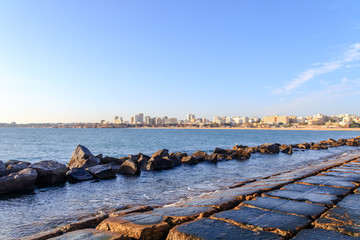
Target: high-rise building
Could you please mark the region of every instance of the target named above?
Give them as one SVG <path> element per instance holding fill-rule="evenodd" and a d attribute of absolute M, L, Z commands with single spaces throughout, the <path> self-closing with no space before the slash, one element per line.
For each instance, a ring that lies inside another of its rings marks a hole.
<path fill-rule="evenodd" d="M 151 123 L 151 117 L 149 116 L 145 116 L 145 124 L 150 125 Z"/>
<path fill-rule="evenodd" d="M 120 124 L 124 123 L 123 118 L 121 117 L 115 116 L 114 119 L 114 123 L 116 124 Z"/>
<path fill-rule="evenodd" d="M 143 124 L 144 122 L 144 117 L 143 113 L 138 113 L 140 114 L 136 114 L 134 117 L 135 124 Z"/>
<path fill-rule="evenodd" d="M 195 115 L 190 113 L 191 114 L 187 114 L 187 119 L 186 117 L 187 122 L 193 122 L 195 119 Z"/>

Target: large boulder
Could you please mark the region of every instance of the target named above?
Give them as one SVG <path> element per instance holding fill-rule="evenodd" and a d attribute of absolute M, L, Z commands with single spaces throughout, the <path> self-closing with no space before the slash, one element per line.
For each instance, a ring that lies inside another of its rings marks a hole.
<path fill-rule="evenodd" d="M 6 167 L 10 166 L 8 165 L 12 165 L 16 164 L 15 165 L 20 163 L 24 163 L 28 165 L 29 167 L 31 164 L 31 163 L 26 161 L 14 160 L 9 160 L 5 162 Z"/>
<path fill-rule="evenodd" d="M 172 157 L 173 163 L 174 161 L 174 166 L 178 166 L 182 164 L 181 159 L 186 156 L 187 156 L 187 153 L 175 152 L 177 153 L 170 153 L 169 157 Z"/>
<path fill-rule="evenodd" d="M 246 148 L 246 151 L 251 154 L 252 153 L 260 152 L 259 151 L 259 147 L 257 146 L 255 147 L 250 147 Z"/>
<path fill-rule="evenodd" d="M 78 145 L 72 155 L 71 159 L 68 164 L 67 167 L 70 169 L 75 168 L 79 168 L 83 167 L 86 168 L 98 165 L 100 164 L 100 159 L 94 157 L 94 155 L 85 147 L 81 145 Z"/>
<path fill-rule="evenodd" d="M 116 176 L 116 174 L 113 170 L 111 166 L 112 165 L 106 164 L 104 165 L 98 165 L 87 168 L 86 170 L 92 174 L 95 178 L 99 179 L 112 178 Z"/>
<path fill-rule="evenodd" d="M 137 162 L 133 160 L 129 159 L 124 162 L 124 163 L 120 165 L 118 172 L 119 174 L 126 175 L 139 175 L 140 173 L 140 169 L 137 165 Z"/>
<path fill-rule="evenodd" d="M 167 149 L 161 149 L 163 150 L 159 150 L 152 155 L 153 158 L 157 157 L 162 158 L 167 157 L 165 156 L 169 156 L 169 150 Z"/>
<path fill-rule="evenodd" d="M 167 149 L 162 149 L 153 154 L 150 159 L 146 159 L 145 155 L 141 156 L 139 160 L 139 164 L 140 168 L 148 171 L 155 170 L 163 170 L 173 168 L 175 164 L 172 158 L 169 158 L 169 153 Z"/>
<path fill-rule="evenodd" d="M 346 143 L 347 146 L 360 146 L 360 143 L 357 139 L 353 138 L 352 139 L 348 139 L 348 141 Z"/>
<path fill-rule="evenodd" d="M 106 156 L 104 157 L 102 157 L 100 161 L 102 165 L 103 164 L 108 164 L 114 162 L 120 164 L 121 164 L 128 158 L 126 157 L 121 158 L 117 158 Z"/>
<path fill-rule="evenodd" d="M 233 150 L 227 149 L 218 148 L 216 147 L 213 153 L 223 154 L 225 155 L 229 155 L 233 152 L 231 151 Z"/>
<path fill-rule="evenodd" d="M 300 143 L 302 144 L 298 144 L 298 148 L 303 149 L 310 149 L 311 145 L 308 143 Z"/>
<path fill-rule="evenodd" d="M 234 150 L 240 150 L 248 148 L 248 146 L 240 145 L 236 145 L 231 149 Z"/>
<path fill-rule="evenodd" d="M 205 162 L 216 163 L 218 162 L 218 157 L 217 159 L 218 154 L 214 153 L 207 155 L 204 160 Z"/>
<path fill-rule="evenodd" d="M 188 157 L 183 157 L 181 161 L 182 161 L 183 165 L 184 164 L 194 165 L 199 163 L 199 161 L 195 158 L 191 156 L 186 156 Z"/>
<path fill-rule="evenodd" d="M 16 173 L 13 173 L 3 177 L 0 177 L 0 194 L 3 194 L 13 192 L 28 190 L 33 189 L 35 181 L 37 177 L 37 173 L 35 169 L 28 168 Z"/>
<path fill-rule="evenodd" d="M 197 159 L 199 162 L 205 160 L 205 158 L 206 158 L 208 154 L 202 151 L 198 151 L 194 153 L 191 155 L 191 156 Z"/>
<path fill-rule="evenodd" d="M 292 148 L 292 146 L 283 144 L 283 145 L 280 146 L 281 151 L 282 153 L 291 154 L 293 153 Z"/>
<path fill-rule="evenodd" d="M 7 167 L 8 168 L 6 168 L 9 173 L 18 172 L 24 169 L 28 168 L 29 165 L 27 163 L 23 162 L 18 162 L 20 163 L 8 164 Z"/>
<path fill-rule="evenodd" d="M 153 162 L 149 162 L 150 158 L 150 156 L 144 155 L 142 155 L 138 160 L 138 165 L 142 170 L 151 171 L 153 170 Z"/>
<path fill-rule="evenodd" d="M 93 175 L 91 174 L 83 168 L 71 168 L 66 174 L 66 179 L 70 182 L 74 183 L 75 182 L 85 181 L 94 179 Z"/>
<path fill-rule="evenodd" d="M 323 145 L 321 145 L 317 143 L 312 143 L 310 149 L 313 150 L 317 150 L 326 149 L 329 148 Z"/>
<path fill-rule="evenodd" d="M 36 180 L 36 184 L 45 185 L 59 183 L 65 182 L 67 169 L 66 165 L 52 160 L 44 160 L 31 165 L 29 167 L 36 170 L 38 176 Z"/>
<path fill-rule="evenodd" d="M 279 146 L 278 144 L 266 143 L 259 146 L 260 153 L 268 153 L 270 154 L 275 153 L 279 153 L 280 149 L 279 151 Z"/>

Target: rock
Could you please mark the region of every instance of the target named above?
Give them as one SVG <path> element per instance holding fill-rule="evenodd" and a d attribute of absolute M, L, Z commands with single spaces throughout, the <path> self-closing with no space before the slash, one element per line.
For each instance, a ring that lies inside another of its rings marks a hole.
<path fill-rule="evenodd" d="M 61 227 L 60 228 L 64 233 L 68 232 L 73 231 L 90 228 L 94 228 L 104 220 L 109 217 L 109 215 L 105 213 L 103 213 L 98 215 L 85 218 L 79 221 L 68 224 Z"/>
<path fill-rule="evenodd" d="M 215 148 L 214 152 L 212 153 L 217 153 L 226 155 L 230 155 L 232 152 L 233 151 L 229 149 Z"/>
<path fill-rule="evenodd" d="M 292 152 L 292 146 L 289 146 L 284 144 L 280 146 L 280 147 L 282 153 L 292 154 L 293 150 Z"/>
<path fill-rule="evenodd" d="M 194 165 L 199 163 L 199 161 L 195 158 L 191 156 L 186 156 L 188 157 L 183 157 L 181 160 L 183 164 L 187 164 Z"/>
<path fill-rule="evenodd" d="M 169 157 L 171 157 L 174 163 L 174 167 L 177 166 L 181 165 L 182 163 L 181 161 L 182 157 L 187 156 L 187 154 L 185 153 L 178 152 L 176 153 L 171 153 L 170 152 Z"/>
<path fill-rule="evenodd" d="M 215 153 L 213 153 L 211 154 L 206 156 L 204 160 L 204 161 L 212 163 L 217 163 L 218 161 L 217 156 L 219 155 Z"/>
<path fill-rule="evenodd" d="M 4 177 L 0 177 L 0 194 L 10 193 L 11 192 L 22 191 L 26 190 L 33 189 L 35 181 L 37 177 L 37 173 L 35 169 L 28 168 L 16 173 L 13 173 Z"/>
<path fill-rule="evenodd" d="M 161 149 L 163 150 L 159 150 L 152 155 L 153 158 L 157 157 L 162 158 L 167 157 L 165 156 L 169 156 L 169 154 L 168 149 Z"/>
<path fill-rule="evenodd" d="M 94 157 L 94 155 L 85 147 L 81 145 L 78 145 L 73 153 L 70 161 L 67 166 L 69 169 L 74 168 L 79 168 L 83 167 L 86 168 L 98 165 L 100 164 L 100 159 Z"/>
<path fill-rule="evenodd" d="M 341 146 L 342 146 L 346 144 L 347 140 L 348 139 L 340 139 L 336 142 Z"/>
<path fill-rule="evenodd" d="M 232 160 L 232 157 L 228 156 L 229 155 L 220 154 L 216 154 L 218 162 L 219 161 L 228 160 Z"/>
<path fill-rule="evenodd" d="M 93 157 L 100 159 L 100 162 L 102 160 L 103 156 L 103 154 L 99 154 Z"/>
<path fill-rule="evenodd" d="M 206 157 L 208 154 L 202 151 L 198 151 L 194 153 L 191 155 L 191 156 L 195 158 L 199 161 L 203 161 Z"/>
<path fill-rule="evenodd" d="M 94 177 L 87 171 L 83 168 L 71 168 L 66 174 L 66 179 L 70 182 L 75 183 L 73 182 L 85 181 L 94 179 Z"/>
<path fill-rule="evenodd" d="M 248 147 L 249 146 L 240 145 L 236 145 L 231 149 L 234 150 L 238 150 L 247 149 Z"/>
<path fill-rule="evenodd" d="M 116 176 L 116 174 L 112 169 L 111 165 L 107 164 L 103 164 L 105 165 L 99 165 L 87 168 L 86 170 L 90 173 L 96 178 L 99 179 L 112 178 Z"/>
<path fill-rule="evenodd" d="M 8 174 L 8 172 L 6 168 L 6 166 L 4 162 L 0 160 L 0 177 L 4 176 Z"/>
<path fill-rule="evenodd" d="M 29 165 L 27 163 L 23 162 L 20 162 L 16 164 L 9 164 L 6 169 L 7 169 L 7 170 L 9 174 L 14 172 L 18 172 L 24 169 L 28 168 Z"/>
<path fill-rule="evenodd" d="M 5 162 L 6 167 L 8 167 L 10 165 L 22 163 L 28 164 L 26 165 L 30 166 L 31 164 L 31 163 L 26 161 L 14 160 L 7 160 L 9 161 Z"/>
<path fill-rule="evenodd" d="M 170 156 L 164 157 L 164 159 L 172 162 L 173 163 L 173 167 L 178 166 L 182 164 L 181 160 L 180 160 L 176 157 L 172 156 L 168 155 Z"/>
<path fill-rule="evenodd" d="M 101 159 L 100 163 L 103 164 L 108 164 L 113 162 L 116 163 L 120 164 L 120 165 L 125 162 L 128 158 L 129 157 L 118 158 L 110 157 L 106 156 L 102 158 Z"/>
<path fill-rule="evenodd" d="M 246 150 L 247 152 L 252 153 L 259 152 L 259 147 L 248 147 Z"/>
<path fill-rule="evenodd" d="M 313 145 L 312 143 L 310 149 L 312 150 L 316 150 L 327 149 L 328 147 L 321 145 L 317 143 L 313 143 Z"/>
<path fill-rule="evenodd" d="M 28 167 L 32 168 L 36 170 L 38 176 L 36 180 L 36 184 L 47 184 L 45 185 L 65 182 L 67 169 L 66 165 L 55 161 L 49 160 L 45 160 L 31 165 Z"/>
<path fill-rule="evenodd" d="M 300 143 L 302 144 L 298 144 L 298 148 L 303 149 L 309 149 L 310 148 L 310 144 L 308 143 Z"/>
<path fill-rule="evenodd" d="M 168 156 L 161 158 L 159 157 L 162 155 L 158 155 L 156 156 L 154 158 L 154 156 L 149 159 L 149 163 L 153 165 L 153 170 L 161 170 L 170 169 L 174 167 L 174 163 L 171 158 L 168 157 Z"/>
<path fill-rule="evenodd" d="M 234 159 L 240 160 L 249 159 L 251 155 L 251 154 L 244 149 L 240 149 L 238 150 L 234 150 L 232 154 L 230 156 Z"/>
<path fill-rule="evenodd" d="M 128 159 L 130 160 L 126 160 L 122 165 L 121 163 L 118 173 L 124 175 L 139 175 L 140 173 L 140 169 L 137 165 L 137 164 L 134 160 Z"/>
<path fill-rule="evenodd" d="M 278 144 L 266 143 L 259 146 L 259 149 L 262 154 L 263 153 L 279 153 L 279 146 Z"/>
<path fill-rule="evenodd" d="M 346 143 L 347 146 L 360 146 L 359 140 L 358 142 L 356 139 L 349 139 Z"/>
<path fill-rule="evenodd" d="M 153 162 L 149 162 L 150 158 L 150 157 L 146 155 L 142 155 L 138 160 L 138 165 L 142 170 L 151 171 L 153 170 Z"/>

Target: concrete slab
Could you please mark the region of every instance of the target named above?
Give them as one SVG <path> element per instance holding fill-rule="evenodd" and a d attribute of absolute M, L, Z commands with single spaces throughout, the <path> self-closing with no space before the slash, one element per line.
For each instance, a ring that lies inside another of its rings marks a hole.
<path fill-rule="evenodd" d="M 316 228 L 312 229 L 305 229 L 301 231 L 293 238 L 291 239 L 296 240 L 323 240 L 325 239 L 330 240 L 353 240 L 358 239 L 358 238 L 342 234 L 338 232 Z"/>
<path fill-rule="evenodd" d="M 113 233 L 108 231 L 101 231 L 94 229 L 86 229 L 82 230 L 79 230 L 67 233 L 58 237 L 52 238 L 50 239 L 55 240 L 131 240 L 132 238 L 122 234 Z"/>
<path fill-rule="evenodd" d="M 360 212 L 360 195 L 356 194 L 351 194 L 346 197 L 341 201 L 337 204 L 337 206 L 342 207 L 349 209 L 359 210 Z"/>
<path fill-rule="evenodd" d="M 360 180 L 360 174 L 354 173 L 338 172 L 333 172 L 329 171 L 331 172 L 323 172 L 320 174 L 319 175 L 332 176 L 339 177 L 352 178 L 357 181 L 354 182 L 359 182 Z"/>
<path fill-rule="evenodd" d="M 269 211 L 241 206 L 238 210 L 230 210 L 218 213 L 212 217 L 222 220 L 230 221 L 236 224 L 244 225 L 248 226 L 250 225 L 256 229 L 263 230 L 271 231 L 283 236 L 289 236 L 295 233 L 305 227 L 309 225 L 311 221 L 305 217 L 292 215 L 270 211 Z"/>
<path fill-rule="evenodd" d="M 135 214 L 131 215 L 117 217 L 112 217 L 105 220 L 98 225 L 96 229 L 103 231 L 109 231 L 123 234 L 136 239 L 152 240 L 152 239 L 156 240 L 164 238 L 166 234 L 170 229 L 170 225 L 164 221 L 164 217 L 147 214 Z"/>
<path fill-rule="evenodd" d="M 354 179 L 350 179 L 341 177 L 327 176 L 322 176 L 316 175 L 318 176 L 314 176 L 303 179 L 298 182 L 304 183 L 320 185 L 329 186 L 340 187 L 349 188 L 353 188 L 357 186 L 351 181 L 354 181 Z"/>
<path fill-rule="evenodd" d="M 316 220 L 314 224 L 316 227 L 328 230 L 337 231 L 351 236 L 360 237 L 360 210 L 348 209 L 341 207 L 334 207 L 322 215 L 322 217 Z"/>
<path fill-rule="evenodd" d="M 270 232 L 258 231 L 254 231 L 236 226 L 227 222 L 213 219 L 201 219 L 199 220 L 183 224 L 171 229 L 166 240 L 226 240 L 236 240 L 240 239 L 253 240 L 259 240 L 264 239 L 273 240 L 284 239 L 284 238 L 276 234 Z"/>
<path fill-rule="evenodd" d="M 288 200 L 265 197 L 259 197 L 254 200 L 242 202 L 241 205 L 247 205 L 261 208 L 275 211 L 279 212 L 295 214 L 314 218 L 318 216 L 328 208 L 325 207 L 320 205 Z"/>
<path fill-rule="evenodd" d="M 235 188 L 224 190 L 218 191 L 211 194 L 207 195 L 208 198 L 229 197 L 239 197 L 248 195 L 259 194 L 263 192 L 261 189 L 262 188 L 255 188 L 241 187 L 239 188 Z"/>
<path fill-rule="evenodd" d="M 336 167 L 338 168 L 334 168 L 330 169 L 330 171 L 337 172 L 342 172 L 355 173 L 360 174 L 360 169 L 348 168 L 340 167 Z"/>
<path fill-rule="evenodd" d="M 266 194 L 266 195 L 276 197 L 295 200 L 299 201 L 303 201 L 312 203 L 316 203 L 323 204 L 329 206 L 333 205 L 338 199 L 338 197 L 330 195 L 319 194 L 315 193 L 302 192 L 289 190 L 277 190 L 267 193 Z"/>
<path fill-rule="evenodd" d="M 322 194 L 338 196 L 344 196 L 350 192 L 350 190 L 345 188 L 340 188 L 325 186 L 310 185 L 300 184 L 295 183 L 293 184 L 286 185 L 281 189 L 303 192 L 315 193 Z"/>

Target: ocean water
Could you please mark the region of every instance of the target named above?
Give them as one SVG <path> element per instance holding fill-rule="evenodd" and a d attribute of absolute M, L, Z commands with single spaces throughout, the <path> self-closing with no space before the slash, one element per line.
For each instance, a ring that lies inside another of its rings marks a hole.
<path fill-rule="evenodd" d="M 266 155 L 260 154 L 253 154 L 250 159 L 242 161 L 233 160 L 220 162 L 216 164 L 203 163 L 193 166 L 183 165 L 170 170 L 151 172 L 144 171 L 137 177 L 119 175 L 114 179 L 98 181 L 91 181 L 73 184 L 68 183 L 44 188 L 39 188 L 26 193 L 0 196 L 0 239 L 15 239 L 76 221 L 80 218 L 127 205 L 165 205 L 196 197 L 202 194 L 225 188 L 245 179 L 261 177 L 314 164 L 351 151 L 360 151 L 359 147 L 344 146 L 320 151 L 298 151 L 291 155 L 283 154 Z M 0 128 L 0 160 L 4 161 L 14 159 L 35 162 L 43 160 L 55 160 L 60 162 L 67 163 L 77 145 L 81 144 L 89 148 L 93 154 L 103 153 L 108 156 L 120 157 L 141 152 L 149 155 L 162 148 L 167 148 L 171 152 L 182 151 L 190 154 L 198 150 L 212 152 L 215 147 L 230 148 L 236 144 L 254 146 L 268 142 L 289 144 L 307 142 L 316 142 L 330 138 L 338 139 L 359 136 L 360 132 L 350 131 L 320 131 L 244 130 L 196 129 L 40 129 Z"/>

